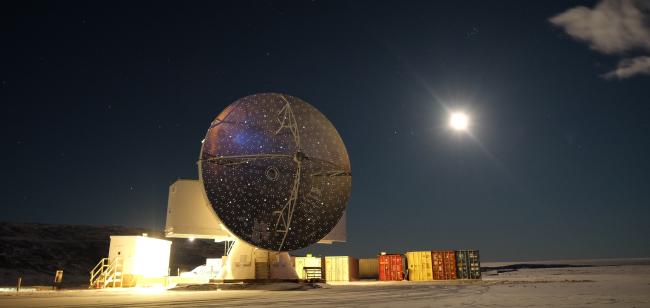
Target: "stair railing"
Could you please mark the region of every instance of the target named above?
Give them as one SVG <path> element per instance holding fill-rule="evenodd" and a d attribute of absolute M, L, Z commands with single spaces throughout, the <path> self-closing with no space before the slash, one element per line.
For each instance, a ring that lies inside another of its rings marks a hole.
<path fill-rule="evenodd" d="M 110 283 L 113 288 L 118 284 L 122 288 L 122 261 L 119 256 L 111 260 L 108 258 L 102 258 L 97 264 L 90 272 L 90 283 L 89 288 L 106 288 Z"/>

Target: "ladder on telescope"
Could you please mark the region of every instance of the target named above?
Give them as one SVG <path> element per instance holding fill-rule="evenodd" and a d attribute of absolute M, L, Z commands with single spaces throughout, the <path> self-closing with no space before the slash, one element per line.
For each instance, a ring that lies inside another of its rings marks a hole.
<path fill-rule="evenodd" d="M 112 259 L 106 258 L 102 258 L 90 272 L 90 283 L 89 288 L 119 288 L 123 287 L 123 260 L 119 256 Z"/>

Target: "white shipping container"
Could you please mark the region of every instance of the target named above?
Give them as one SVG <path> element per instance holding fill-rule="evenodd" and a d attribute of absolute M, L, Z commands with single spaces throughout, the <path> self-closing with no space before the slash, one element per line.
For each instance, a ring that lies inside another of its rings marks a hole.
<path fill-rule="evenodd" d="M 326 256 L 325 259 L 325 279 L 327 282 L 346 281 L 355 281 L 359 279 L 359 264 L 357 259 L 353 257 L 345 256 Z"/>

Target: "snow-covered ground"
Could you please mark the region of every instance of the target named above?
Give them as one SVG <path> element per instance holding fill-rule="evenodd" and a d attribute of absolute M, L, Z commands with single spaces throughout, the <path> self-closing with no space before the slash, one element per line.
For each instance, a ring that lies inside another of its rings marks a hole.
<path fill-rule="evenodd" d="M 53 292 L 0 293 L 0 307 L 117 307 L 121 306 L 142 307 L 172 306 L 177 307 L 224 307 L 243 306 L 266 307 L 308 306 L 331 307 L 503 307 L 650 307 L 650 265 L 619 265 L 572 268 L 525 269 L 496 275 L 496 272 L 486 275 L 482 281 L 470 282 L 455 281 L 451 282 L 382 282 L 370 281 L 325 285 L 321 288 L 298 291 L 276 285 L 272 290 L 171 291 L 154 289 L 94 290 L 73 290 Z"/>

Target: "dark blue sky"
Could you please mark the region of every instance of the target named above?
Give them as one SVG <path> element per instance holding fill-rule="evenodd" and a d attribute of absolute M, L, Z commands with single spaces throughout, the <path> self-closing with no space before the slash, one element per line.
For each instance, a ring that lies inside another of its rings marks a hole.
<path fill-rule="evenodd" d="M 235 99 L 259 92 L 281 92 L 302 98 L 321 110 L 336 126 L 348 148 L 352 164 L 353 182 L 348 221 L 349 243 L 309 250 L 369 257 L 382 250 L 395 251 L 441 248 L 479 248 L 486 260 L 650 256 L 650 77 L 644 74 L 624 79 L 605 79 L 599 76 L 615 68 L 620 57 L 601 54 L 552 25 L 547 19 L 578 5 L 594 6 L 594 1 L 447 1 L 340 2 L 334 1 L 277 2 L 273 1 L 191 2 L 21 2 L 0 4 L 0 100 L 3 110 L 2 186 L 0 220 L 76 224 L 109 224 L 163 228 L 168 186 L 177 178 L 196 178 L 200 142 L 213 118 Z M 446 108 L 467 110 L 473 118 L 472 137 L 449 132 Z"/>

